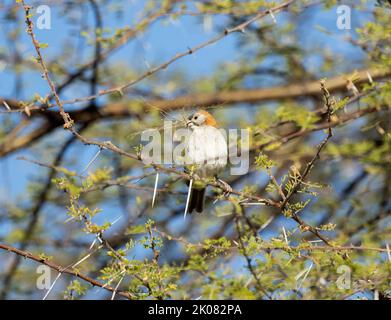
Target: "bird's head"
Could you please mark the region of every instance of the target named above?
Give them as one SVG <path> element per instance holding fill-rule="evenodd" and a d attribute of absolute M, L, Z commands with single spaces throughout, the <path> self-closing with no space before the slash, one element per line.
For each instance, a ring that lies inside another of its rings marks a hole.
<path fill-rule="evenodd" d="M 187 118 L 186 125 L 191 129 L 192 129 L 197 126 L 202 126 L 209 125 L 207 126 L 217 127 L 217 123 L 214 117 L 208 112 L 204 110 L 199 110 Z"/>

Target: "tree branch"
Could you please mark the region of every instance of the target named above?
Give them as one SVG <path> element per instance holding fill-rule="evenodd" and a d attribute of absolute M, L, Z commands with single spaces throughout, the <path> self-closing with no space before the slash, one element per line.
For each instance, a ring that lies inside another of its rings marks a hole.
<path fill-rule="evenodd" d="M 0 249 L 15 253 L 19 256 L 35 261 L 61 273 L 72 275 L 81 279 L 93 285 L 104 289 L 113 292 L 130 300 L 133 298 L 128 292 L 120 291 L 115 290 L 114 288 L 108 285 L 105 285 L 98 281 L 88 276 L 83 274 L 78 271 L 70 270 L 54 263 L 34 255 L 29 252 L 18 249 L 5 244 L 0 244 Z"/>

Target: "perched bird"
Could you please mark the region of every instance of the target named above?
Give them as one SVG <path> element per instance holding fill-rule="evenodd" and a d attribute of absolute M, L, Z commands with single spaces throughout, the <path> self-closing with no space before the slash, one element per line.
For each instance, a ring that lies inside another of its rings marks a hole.
<path fill-rule="evenodd" d="M 219 172 L 227 165 L 227 159 L 228 151 L 227 142 L 224 135 L 217 127 L 217 122 L 211 114 L 204 110 L 199 110 L 187 118 L 186 125 L 191 131 L 186 148 L 186 162 L 188 167 L 193 167 L 193 173 L 200 178 L 211 178 L 216 177 Z M 200 213 L 204 210 L 205 192 L 205 184 L 199 184 L 195 183 L 191 185 L 188 209 L 189 214 L 194 210 Z"/>

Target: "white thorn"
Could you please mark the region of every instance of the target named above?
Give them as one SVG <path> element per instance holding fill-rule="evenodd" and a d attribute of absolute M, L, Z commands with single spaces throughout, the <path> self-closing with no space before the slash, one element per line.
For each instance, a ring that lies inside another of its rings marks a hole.
<path fill-rule="evenodd" d="M 85 171 L 89 170 L 88 169 L 91 165 L 97 158 L 102 150 L 101 147 L 99 150 L 94 156 L 83 170 L 82 169 L 81 176 Z"/>
<path fill-rule="evenodd" d="M 351 80 L 349 80 L 347 85 L 347 89 L 352 92 L 354 96 L 355 96 L 359 95 L 359 91 L 357 87 L 355 85 Z"/>
<path fill-rule="evenodd" d="M 145 65 L 148 70 L 151 69 L 151 65 L 149 63 L 146 59 L 147 58 L 143 57 L 143 61 Z"/>
<path fill-rule="evenodd" d="M 369 72 L 367 70 L 367 76 L 370 83 L 371 84 L 373 84 L 373 80 Z"/>
<path fill-rule="evenodd" d="M 184 221 L 185 219 L 187 214 L 189 202 L 190 200 L 191 192 L 193 181 L 193 179 L 191 179 L 189 185 L 188 193 L 187 198 L 184 214 Z"/>
<path fill-rule="evenodd" d="M 203 22 L 203 26 L 204 32 L 208 33 L 208 32 L 212 31 L 213 25 L 213 21 L 211 16 L 207 15 L 205 16 L 204 17 Z"/>
<path fill-rule="evenodd" d="M 115 288 L 114 289 L 111 299 L 112 300 L 114 300 L 116 293 L 120 284 L 124 278 L 124 276 L 122 276 L 120 280 L 118 282 Z"/>
<path fill-rule="evenodd" d="M 249 206 L 263 206 L 266 204 L 262 203 L 253 202 L 255 203 L 246 202 L 248 203 L 241 203 L 242 205 Z"/>
<path fill-rule="evenodd" d="M 277 22 L 276 18 L 271 10 L 270 11 L 270 15 L 274 23 L 277 24 Z"/>
<path fill-rule="evenodd" d="M 247 282 L 245 283 L 244 287 L 247 288 L 252 281 L 252 278 L 249 278 Z"/>
<path fill-rule="evenodd" d="M 116 279 L 116 277 L 123 275 L 122 274 L 126 271 L 124 270 L 117 274 L 114 274 L 112 278 L 110 279 L 100 287 L 99 286 L 95 292 L 96 292 L 96 293 L 100 291 L 100 290 L 105 288 L 109 285 L 112 284 L 110 283 Z"/>
<path fill-rule="evenodd" d="M 111 226 L 112 226 L 119 221 L 122 217 L 122 215 L 118 216 L 111 224 Z"/>
<path fill-rule="evenodd" d="M 89 248 L 90 251 L 94 246 L 97 240 L 96 237 L 91 244 Z"/>
<path fill-rule="evenodd" d="M 298 281 L 301 277 L 302 275 L 303 277 L 303 278 L 300 283 L 300 284 L 297 288 L 296 290 L 299 291 L 302 285 L 306 279 L 313 266 L 313 265 L 312 261 L 311 264 L 308 268 L 307 270 L 304 270 L 296 276 L 296 281 Z M 304 273 L 304 277 L 303 275 Z"/>
<path fill-rule="evenodd" d="M 56 278 L 46 293 L 42 300 L 46 300 L 46 299 L 54 287 L 55 284 L 62 274 L 61 271 L 57 276 Z"/>
<path fill-rule="evenodd" d="M 155 199 L 156 199 L 157 189 L 159 177 L 159 172 L 156 172 L 156 175 L 154 188 L 152 202 L 152 208 L 154 207 Z"/>
<path fill-rule="evenodd" d="M 284 236 L 285 241 L 288 246 L 289 244 L 289 243 L 286 232 L 284 226 L 282 226 L 282 228 Z"/>
<path fill-rule="evenodd" d="M 73 268 L 80 264 L 87 259 L 93 254 L 91 253 L 88 254 L 78 261 L 71 266 Z"/>
<path fill-rule="evenodd" d="M 62 269 L 61 270 L 52 284 L 45 295 L 42 300 L 45 300 L 48 296 L 54 287 L 55 284 L 60 277 L 64 271 L 70 268 L 74 268 L 75 267 L 90 257 L 94 252 L 91 252 L 81 259 L 75 263 L 66 267 Z M 103 246 L 104 245 L 100 245 L 97 249 L 96 251 L 100 250 Z M 90 247 L 91 248 L 92 248 L 95 241 L 94 241 Z"/>
<path fill-rule="evenodd" d="M 66 219 L 64 223 L 67 223 L 75 219 L 74 217 L 68 217 L 70 218 Z"/>
<path fill-rule="evenodd" d="M 181 22 L 178 20 L 173 19 L 170 15 L 169 20 L 170 24 L 172 24 L 172 25 L 177 27 L 181 25 Z"/>
<path fill-rule="evenodd" d="M 8 111 L 11 111 L 11 109 L 7 103 L 6 101 L 3 101 L 4 106 L 5 106 Z"/>
<path fill-rule="evenodd" d="M 272 217 L 271 217 L 260 227 L 260 231 L 261 231 L 267 227 L 274 219 L 273 215 Z"/>

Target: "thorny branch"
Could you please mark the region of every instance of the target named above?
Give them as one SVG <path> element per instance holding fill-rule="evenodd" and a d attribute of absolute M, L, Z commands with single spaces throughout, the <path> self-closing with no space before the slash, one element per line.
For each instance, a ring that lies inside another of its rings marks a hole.
<path fill-rule="evenodd" d="M 324 97 L 324 101 L 326 109 L 326 114 L 328 126 L 327 131 L 327 135 L 323 141 L 319 145 L 315 154 L 304 170 L 300 175 L 299 179 L 291 189 L 282 202 L 280 206 L 283 211 L 287 209 L 287 207 L 289 211 L 289 201 L 292 197 L 299 189 L 316 162 L 320 157 L 321 152 L 333 135 L 332 132 L 331 122 L 332 104 L 330 97 L 330 94 L 325 85 L 325 81 L 323 79 L 320 83 L 322 92 Z M 309 231 L 328 245 L 331 246 L 329 240 L 324 237 L 317 229 L 305 223 L 303 219 L 293 212 L 291 216 L 300 226 L 303 231 Z"/>
<path fill-rule="evenodd" d="M 37 55 L 37 62 L 40 64 L 43 71 L 43 76 L 47 81 L 53 94 L 55 98 L 56 103 L 59 109 L 59 112 L 64 122 L 64 128 L 67 129 L 71 128 L 74 122 L 70 117 L 68 113 L 65 112 L 63 106 L 57 93 L 56 94 L 56 89 L 54 84 L 51 79 L 45 62 L 43 59 L 40 49 L 40 44 L 38 40 L 37 40 L 33 31 L 33 23 L 30 18 L 30 11 L 31 7 L 27 5 L 24 0 L 21 1 L 21 2 L 25 11 L 25 20 L 27 27 L 27 32 L 30 36 L 33 44 L 35 48 Z"/>
<path fill-rule="evenodd" d="M 141 158 L 120 149 L 110 142 L 105 142 L 101 143 L 90 140 L 80 135 L 73 127 L 74 121 L 70 118 L 69 114 L 64 112 L 63 104 L 58 95 L 55 87 L 49 76 L 47 68 L 40 52 L 40 46 L 34 35 L 32 22 L 29 17 L 29 13 L 30 7 L 22 0 L 22 4 L 25 10 L 26 22 L 28 28 L 28 32 L 31 38 L 37 53 L 39 62 L 44 72 L 45 77 L 49 85 L 64 122 L 64 128 L 67 129 L 81 141 L 87 145 L 96 145 L 103 149 L 107 149 L 136 160 L 141 160 Z M 289 6 L 294 1 L 292 0 L 284 3 L 274 8 L 260 13 L 243 23 L 231 29 L 226 30 L 223 34 L 190 50 L 186 53 L 178 55 L 166 63 L 154 69 L 153 74 L 154 73 L 164 68 L 181 57 L 192 53 L 218 41 L 229 34 L 236 32 L 243 32 L 244 29 L 253 22 L 265 16 L 271 12 L 277 12 Z M 189 175 L 157 164 L 153 164 L 154 168 L 164 172 L 180 174 L 184 178 L 190 180 L 193 178 Z M 221 189 L 226 192 L 227 192 L 241 196 L 245 195 L 242 192 L 232 191 L 226 187 L 216 182 L 209 182 L 208 184 Z M 246 199 L 254 200 L 269 205 L 276 205 L 272 200 L 264 199 L 250 195 L 246 195 Z M 148 72 L 139 78 L 140 81 L 152 73 Z M 124 86 L 121 90 L 135 83 L 133 82 Z M 120 91 L 118 88 L 112 91 Z"/>
<path fill-rule="evenodd" d="M 149 71 L 140 77 L 125 85 L 101 91 L 97 94 L 92 92 L 90 97 L 79 98 L 67 101 L 61 101 L 54 85 L 49 76 L 48 70 L 42 58 L 40 51 L 40 45 L 33 33 L 33 26 L 29 16 L 29 7 L 22 1 L 26 16 L 26 23 L 28 27 L 28 33 L 31 37 L 38 56 L 37 60 L 40 64 L 43 70 L 44 76 L 48 83 L 57 105 L 59 109 L 59 113 L 64 122 L 64 128 L 69 130 L 74 136 L 87 145 L 96 145 L 103 149 L 108 149 L 116 153 L 135 160 L 141 161 L 140 156 L 130 154 L 111 143 L 110 141 L 101 143 L 88 139 L 84 137 L 72 127 L 74 120 L 70 115 L 64 111 L 63 105 L 69 103 L 74 103 L 80 101 L 92 101 L 101 95 L 116 92 L 120 92 L 132 85 L 139 82 L 145 78 L 167 67 L 172 63 L 181 58 L 218 41 L 233 32 L 243 32 L 246 27 L 254 21 L 269 13 L 281 10 L 294 1 L 289 1 L 271 10 L 266 11 L 255 16 L 246 22 L 232 29 L 228 29 L 220 36 L 180 54 L 169 60 L 165 63 Z M 325 101 L 325 105 L 327 109 L 327 123 L 319 123 L 314 130 L 295 132 L 281 138 L 283 142 L 306 134 L 315 130 L 327 129 L 328 135 L 318 147 L 315 155 L 307 165 L 293 189 L 286 196 L 275 178 L 272 174 L 271 179 L 276 186 L 281 197 L 282 201 L 278 202 L 234 190 L 232 194 L 283 210 L 289 207 L 289 201 L 298 191 L 319 157 L 322 150 L 332 136 L 332 127 L 372 112 L 367 110 L 360 110 L 350 117 L 346 116 L 335 121 L 332 121 L 330 116 L 332 108 L 330 98 L 330 94 L 322 81 L 321 87 Z M 354 250 L 372 250 L 380 252 L 388 252 L 387 249 L 350 246 L 343 247 L 339 246 L 331 246 L 327 239 L 320 235 L 317 228 L 312 227 L 308 225 L 297 215 L 293 214 L 292 218 L 299 224 L 302 230 L 309 231 L 315 235 L 328 245 L 323 247 L 317 246 L 307 250 L 333 250 L 337 251 Z M 35 259 L 34 256 L 25 251 L 0 244 L 1 249 L 8 250 L 17 254 L 36 261 L 45 264 L 45 260 L 41 261 Z M 152 164 L 154 168 L 163 172 L 175 174 L 184 179 L 191 179 L 191 176 L 174 169 Z M 245 253 L 249 269 L 260 287 L 259 280 L 251 265 L 251 260 L 247 255 L 241 237 L 239 226 L 237 224 L 241 246 Z M 227 192 L 220 184 L 212 182 L 206 183 Z M 153 248 L 154 256 L 154 260 L 158 265 L 158 251 Z M 110 181 L 106 186 L 115 185 L 119 185 L 118 181 Z M 104 287 L 115 294 L 118 288 Z M 106 242 L 106 247 L 112 251 L 115 250 Z M 99 285 L 83 278 L 81 278 L 95 285 Z M 99 54 L 94 58 L 98 63 Z M 373 111 L 380 111 L 376 107 Z M 152 231 L 150 230 L 150 235 L 152 240 Z M 66 272 L 78 276 L 76 273 Z M 147 282 L 146 286 L 151 290 Z"/>
<path fill-rule="evenodd" d="M 254 22 L 272 13 L 276 13 L 287 8 L 295 0 L 290 0 L 283 3 L 265 11 L 259 13 L 250 19 L 240 24 L 233 28 L 227 29 L 221 34 L 209 40 L 194 47 L 190 48 L 186 51 L 177 54 L 173 57 L 162 64 L 158 66 L 153 68 L 142 75 L 133 80 L 126 84 L 116 87 L 99 91 L 98 95 L 92 95 L 80 98 L 76 98 L 68 101 L 63 101 L 63 104 L 73 104 L 77 102 L 83 102 L 95 99 L 100 96 L 113 93 L 118 93 L 123 94 L 124 90 L 140 82 L 146 78 L 160 71 L 166 69 L 170 65 L 180 59 L 186 56 L 193 54 L 198 51 L 206 47 L 218 42 L 232 33 L 241 32 L 243 33 L 248 26 Z"/>
<path fill-rule="evenodd" d="M 36 225 L 38 222 L 40 213 L 48 197 L 52 187 L 53 182 L 52 180 L 55 176 L 58 170 L 58 167 L 62 161 L 65 154 L 68 149 L 76 139 L 73 135 L 64 143 L 51 165 L 47 166 L 51 169 L 46 180 L 45 184 L 41 190 L 38 195 L 36 204 L 32 207 L 30 220 L 23 234 L 24 234 L 21 240 L 20 250 L 25 250 L 34 232 Z M 11 286 L 12 280 L 16 273 L 18 269 L 20 262 L 20 256 L 16 256 L 12 262 L 8 269 L 9 270 L 4 278 L 2 291 L 0 293 L 0 299 L 6 299 L 9 292 L 9 287 Z M 85 126 L 79 130 L 83 130 L 88 126 Z"/>
<path fill-rule="evenodd" d="M 298 246 L 298 247 L 290 245 L 280 246 L 282 245 L 276 246 L 267 244 L 258 246 L 262 250 L 266 251 L 275 250 L 280 250 L 290 252 L 295 251 L 338 251 L 342 252 L 349 251 L 370 251 L 386 253 L 388 252 L 388 248 L 381 248 L 361 246 L 355 246 L 351 245 L 343 246 L 325 246 L 305 244 L 306 245 L 302 247 Z M 193 247 L 204 248 L 205 244 L 199 242 L 197 243 L 193 243 L 182 237 L 176 237 L 163 231 L 154 228 L 154 231 L 159 234 L 166 239 L 170 241 L 176 241 L 184 245 Z M 231 245 L 228 249 L 233 250 L 238 250 L 238 245 L 232 242 Z M 216 249 L 227 250 L 227 247 L 221 247 L 217 245 L 212 246 Z"/>
<path fill-rule="evenodd" d="M 220 105 L 223 107 L 239 103 L 256 103 L 264 101 L 271 101 L 281 99 L 292 99 L 305 96 L 310 97 L 319 95 L 319 83 L 317 79 L 316 81 L 308 81 L 298 84 L 295 83 L 286 85 L 269 87 L 218 91 L 211 93 L 203 93 L 183 95 L 170 99 L 155 98 L 149 100 L 129 101 L 140 103 L 143 109 L 153 108 L 164 111 L 172 110 L 185 109 L 196 107 L 210 107 L 216 105 Z M 117 116 L 128 116 L 133 115 L 128 107 L 129 102 L 124 102 L 110 103 L 100 108 L 101 117 Z M 374 80 L 380 80 L 385 78 L 389 78 L 391 74 L 385 70 L 369 69 L 364 69 L 357 72 L 357 78 L 356 85 L 368 83 L 367 74 L 369 73 Z M 338 92 L 346 90 L 346 83 L 345 76 L 338 76 L 328 79 L 328 90 L 331 92 Z M 0 99 L 0 102 L 5 101 L 11 110 L 1 111 L 0 113 L 16 113 L 25 112 L 24 107 L 16 99 Z M 81 121 L 87 117 L 89 110 L 72 111 L 70 113 L 76 122 Z M 29 105 L 28 109 L 31 115 L 35 115 L 34 111 L 44 111 L 46 107 L 35 105 Z M 352 102 L 357 100 L 368 93 L 368 91 L 352 97 Z M 91 117 L 99 115 L 90 114 Z"/>
<path fill-rule="evenodd" d="M 264 287 L 261 282 L 258 275 L 254 269 L 252 263 L 252 261 L 250 257 L 247 252 L 247 250 L 242 238 L 241 228 L 239 220 L 239 218 L 236 214 L 235 221 L 236 228 L 238 235 L 238 239 L 240 246 L 241 251 L 246 260 L 247 264 L 247 266 L 254 279 L 256 283 L 256 288 L 262 292 L 268 299 L 272 299 L 270 295 Z"/>
<path fill-rule="evenodd" d="M 251 195 L 241 193 L 243 192 L 232 191 L 216 182 L 208 182 L 208 184 L 214 186 L 232 194 L 235 194 L 250 200 L 274 206 L 278 208 L 280 207 L 284 210 L 290 199 L 296 192 L 318 158 L 321 151 L 331 137 L 332 135 L 330 121 L 331 106 L 329 102 L 329 94 L 322 83 L 322 89 L 326 98 L 326 93 L 328 94 L 326 103 L 328 115 L 327 119 L 329 130 L 329 135 L 320 145 L 316 154 L 307 166 L 302 175 L 301 181 L 297 183 L 286 197 L 282 194 L 283 201 L 281 205 L 268 199 L 264 199 Z M 136 160 L 141 160 L 141 158 L 128 153 L 115 146 L 110 142 L 105 142 L 101 143 L 90 140 L 82 136 L 70 126 L 67 129 L 68 129 L 80 140 L 85 144 L 91 144 L 99 146 L 102 149 L 108 149 Z M 319 233 L 317 229 L 305 223 L 295 212 L 291 217 L 297 222 L 298 222 L 304 231 L 309 231 L 315 235 L 327 244 L 330 245 L 329 241 Z M 229 33 L 240 31 L 252 22 L 260 18 L 268 13 L 268 11 L 260 14 L 240 25 L 226 32 L 221 36 L 211 40 L 213 43 L 219 40 Z M 152 164 L 154 168 L 167 173 L 175 173 L 180 175 L 184 178 L 190 180 L 193 178 L 189 175 L 182 172 L 156 164 Z M 47 78 L 53 94 L 56 98 L 56 101 L 61 111 L 62 108 L 62 104 L 56 92 L 54 87 L 49 78 Z M 37 51 L 39 54 L 39 46 L 36 45 L 34 35 L 32 38 Z M 206 45 L 210 45 L 210 41 L 205 44 L 200 46 L 197 50 L 202 48 Z M 141 80 L 149 74 L 146 74 L 139 79 Z M 161 69 L 159 67 L 156 72 Z M 43 63 L 43 68 L 46 68 Z M 67 123 L 65 118 L 64 121 Z"/>
<path fill-rule="evenodd" d="M 63 273 L 75 276 L 93 285 L 104 289 L 113 292 L 116 290 L 109 285 L 105 285 L 98 281 L 75 270 L 70 270 L 54 263 L 50 261 L 34 255 L 26 251 L 21 250 L 10 246 L 5 244 L 0 244 L 0 249 L 15 253 L 16 254 L 23 257 L 37 262 L 47 266 L 54 270 L 58 271 L 59 273 Z M 132 295 L 127 292 L 120 291 L 116 291 L 117 294 L 124 297 L 128 299 L 132 299 Z"/>

